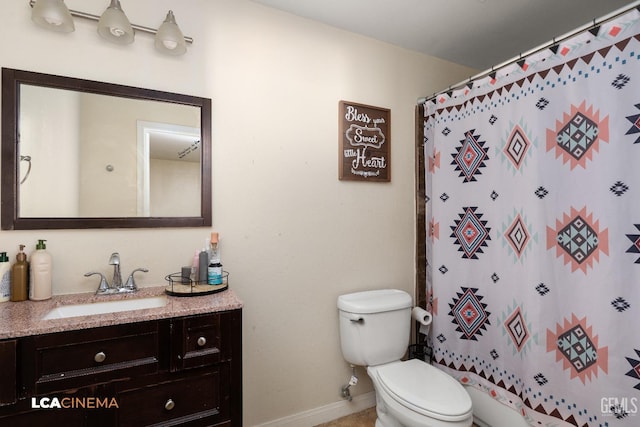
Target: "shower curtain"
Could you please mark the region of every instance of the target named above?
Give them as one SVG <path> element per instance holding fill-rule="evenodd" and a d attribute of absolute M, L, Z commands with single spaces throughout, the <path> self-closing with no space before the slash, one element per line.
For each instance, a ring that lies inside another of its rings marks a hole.
<path fill-rule="evenodd" d="M 624 15 L 542 50 L 462 87 L 439 95 L 424 103 L 424 134 L 426 197 L 426 302 L 434 317 L 430 333 L 434 363 L 463 383 L 482 390 L 520 412 L 532 426 L 640 426 L 640 11 L 633 9 Z"/>

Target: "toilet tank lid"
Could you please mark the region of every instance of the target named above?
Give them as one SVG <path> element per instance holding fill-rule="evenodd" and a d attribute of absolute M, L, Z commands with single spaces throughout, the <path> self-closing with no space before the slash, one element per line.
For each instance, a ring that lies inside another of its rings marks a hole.
<path fill-rule="evenodd" d="M 402 290 L 390 289 L 384 289 L 382 290 L 376 290 L 353 293 L 339 296 L 337 304 L 339 310 L 359 314 L 375 313 L 398 310 L 412 307 L 412 300 L 410 295 Z"/>

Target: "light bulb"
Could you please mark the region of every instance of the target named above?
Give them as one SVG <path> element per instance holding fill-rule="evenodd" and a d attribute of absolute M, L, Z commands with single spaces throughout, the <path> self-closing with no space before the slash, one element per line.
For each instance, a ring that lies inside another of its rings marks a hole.
<path fill-rule="evenodd" d="M 163 40 L 162 43 L 166 49 L 173 50 L 178 46 L 178 43 L 174 41 L 168 40 Z"/>
<path fill-rule="evenodd" d="M 49 17 L 44 17 L 44 21 L 48 24 L 57 27 L 61 26 L 63 24 L 62 20 L 57 19 Z"/>
<path fill-rule="evenodd" d="M 116 37 L 121 37 L 127 33 L 119 27 L 110 27 L 109 30 L 110 33 Z"/>

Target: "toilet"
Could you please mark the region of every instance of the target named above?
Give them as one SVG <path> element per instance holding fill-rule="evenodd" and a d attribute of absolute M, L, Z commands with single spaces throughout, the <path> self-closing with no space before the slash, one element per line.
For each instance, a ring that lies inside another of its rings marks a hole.
<path fill-rule="evenodd" d="M 442 371 L 418 359 L 402 361 L 408 346 L 410 337 L 412 300 L 409 294 L 401 290 L 385 289 L 346 294 L 338 297 L 339 324 L 342 353 L 346 361 L 353 365 L 365 366 L 374 386 L 376 395 L 377 427 L 466 427 L 472 425 L 472 403 L 470 397 L 461 384 Z"/>

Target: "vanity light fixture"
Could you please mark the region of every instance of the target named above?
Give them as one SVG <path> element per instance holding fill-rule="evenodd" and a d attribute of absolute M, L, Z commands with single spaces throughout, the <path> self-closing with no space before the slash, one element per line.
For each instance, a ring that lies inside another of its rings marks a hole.
<path fill-rule="evenodd" d="M 155 47 L 160 51 L 174 55 L 180 55 L 186 53 L 186 45 L 184 36 L 177 24 L 172 10 L 168 11 L 165 21 L 161 24 L 155 37 Z"/>
<path fill-rule="evenodd" d="M 111 0 L 109 7 L 106 9 L 100 17 L 97 30 L 101 37 L 111 42 L 119 44 L 129 44 L 133 42 L 134 38 L 134 32 L 130 22 L 122 9 L 121 5 L 119 0 Z"/>
<path fill-rule="evenodd" d="M 33 9 L 31 18 L 37 24 L 48 29 L 59 32 L 73 32 L 75 29 L 72 16 L 69 10 L 66 6 L 63 0 L 39 0 L 34 6 L 31 2 Z"/>
<path fill-rule="evenodd" d="M 110 4 L 101 16 L 91 14 L 67 8 L 63 0 L 30 0 L 29 4 L 33 8 L 32 15 L 32 20 L 40 26 L 57 32 L 74 32 L 73 16 L 98 22 L 98 33 L 106 40 L 119 44 L 128 44 L 133 42 L 135 34 L 138 31 L 154 35 L 156 49 L 163 53 L 177 56 L 186 53 L 186 43 L 193 44 L 193 39 L 184 35 L 178 26 L 174 15 L 171 9 L 167 14 L 165 19 L 158 30 L 140 25 L 131 24 L 123 11 L 119 0 L 110 0 Z"/>

